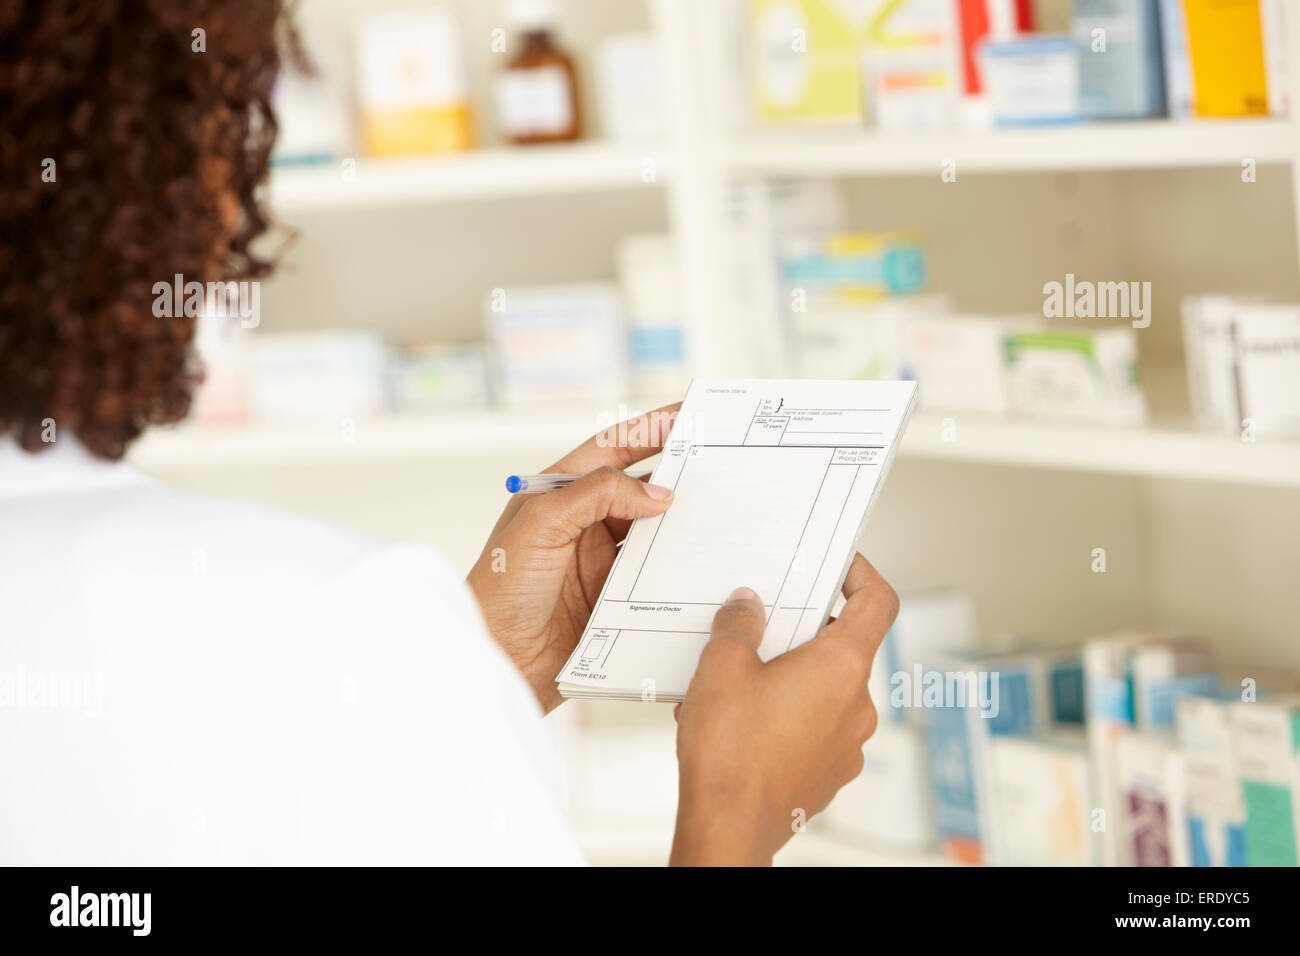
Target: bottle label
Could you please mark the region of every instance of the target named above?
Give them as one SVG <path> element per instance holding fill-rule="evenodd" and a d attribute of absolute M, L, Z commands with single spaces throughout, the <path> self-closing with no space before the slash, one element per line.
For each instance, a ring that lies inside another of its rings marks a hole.
<path fill-rule="evenodd" d="M 507 70 L 499 76 L 496 84 L 501 130 L 508 137 L 560 134 L 570 129 L 573 123 L 573 108 L 568 74 L 560 67 L 539 67 L 539 68 Z"/>

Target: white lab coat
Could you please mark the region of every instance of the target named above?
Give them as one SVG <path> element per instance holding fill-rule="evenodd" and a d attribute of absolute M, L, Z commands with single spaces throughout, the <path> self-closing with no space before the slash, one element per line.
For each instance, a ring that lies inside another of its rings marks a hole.
<path fill-rule="evenodd" d="M 549 749 L 536 702 L 523 679 L 489 638 L 471 594 L 446 562 L 429 548 L 383 543 L 252 505 L 176 493 L 127 466 L 97 461 L 69 437 L 33 456 L 0 436 L 0 864 L 63 865 L 401 863 L 576 863 L 581 859 L 553 795 Z"/>

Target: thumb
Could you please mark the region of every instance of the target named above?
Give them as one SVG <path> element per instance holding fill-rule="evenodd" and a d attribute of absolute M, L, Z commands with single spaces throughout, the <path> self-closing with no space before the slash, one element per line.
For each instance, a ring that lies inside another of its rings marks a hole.
<path fill-rule="evenodd" d="M 520 525 L 530 540 L 554 546 L 567 545 L 578 537 L 587 528 L 607 518 L 631 519 L 662 514 L 672 502 L 673 496 L 671 489 L 645 483 L 614 467 L 604 467 L 585 475 L 564 488 L 535 497 L 526 503 L 519 513 Z"/>
<path fill-rule="evenodd" d="M 766 622 L 765 608 L 754 591 L 745 586 L 734 590 L 714 617 L 711 632 L 711 642 L 724 638 L 739 640 L 749 647 L 756 655 L 763 638 Z"/>

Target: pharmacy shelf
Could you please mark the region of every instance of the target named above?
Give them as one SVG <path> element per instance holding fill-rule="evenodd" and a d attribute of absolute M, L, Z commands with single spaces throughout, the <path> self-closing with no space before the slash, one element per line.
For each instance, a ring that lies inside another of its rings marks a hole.
<path fill-rule="evenodd" d="M 345 424 L 336 416 L 327 420 L 226 426 L 194 425 L 152 430 L 131 450 L 130 461 L 144 470 L 162 472 L 199 470 L 217 467 L 255 467 L 305 463 L 360 461 L 386 462 L 407 459 L 520 452 L 552 453 L 575 445 L 596 432 L 601 424 L 592 410 L 561 406 L 548 411 L 545 406 L 527 411 L 487 410 L 435 416 L 391 416 L 355 419 Z"/>
<path fill-rule="evenodd" d="M 316 423 L 214 427 L 196 426 L 151 431 L 130 453 L 137 467 L 156 473 L 353 461 L 384 462 L 452 456 L 503 454 L 553 456 L 581 442 L 604 424 L 590 408 L 560 407 L 523 412 L 483 411 L 434 417 L 386 417 L 358 420 L 346 434 L 337 419 Z M 930 412 L 913 416 L 899 453 L 905 458 L 1300 489 L 1300 442 L 1246 442 L 1178 427 L 1121 428 L 987 418 L 956 412 L 947 415 Z"/>
<path fill-rule="evenodd" d="M 1167 120 L 982 131 L 938 130 L 910 133 L 883 133 L 854 130 L 810 129 L 754 132 L 735 141 L 726 149 L 726 164 L 733 173 L 758 175 L 939 176 L 944 161 L 954 160 L 957 174 L 1142 169 L 1227 166 L 1238 168 L 1247 157 L 1260 164 L 1291 163 L 1297 156 L 1297 132 L 1294 123 L 1277 119 L 1171 121 Z"/>
<path fill-rule="evenodd" d="M 493 149 L 425 157 L 357 160 L 349 178 L 345 178 L 344 160 L 300 166 L 280 166 L 273 169 L 270 185 L 270 205 L 281 214 L 561 194 L 654 188 L 668 171 L 664 153 L 652 144 L 636 145 L 585 142 L 581 143 Z"/>
<path fill-rule="evenodd" d="M 1051 423 L 987 418 L 955 412 L 948 415 L 932 413 L 913 415 L 900 451 L 905 457 L 1048 469 L 1291 488 L 1300 488 L 1300 442 L 1247 442 L 1183 427 L 1125 427 Z"/>

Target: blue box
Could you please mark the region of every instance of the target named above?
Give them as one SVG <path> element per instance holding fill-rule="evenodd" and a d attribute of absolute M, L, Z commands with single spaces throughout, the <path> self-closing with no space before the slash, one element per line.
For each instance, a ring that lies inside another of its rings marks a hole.
<path fill-rule="evenodd" d="M 1159 0 L 1073 0 L 1072 31 L 1079 49 L 1079 95 L 1081 111 L 1086 118 L 1102 120 L 1140 119 L 1164 115 L 1166 111 L 1165 79 L 1163 62 Z"/>

